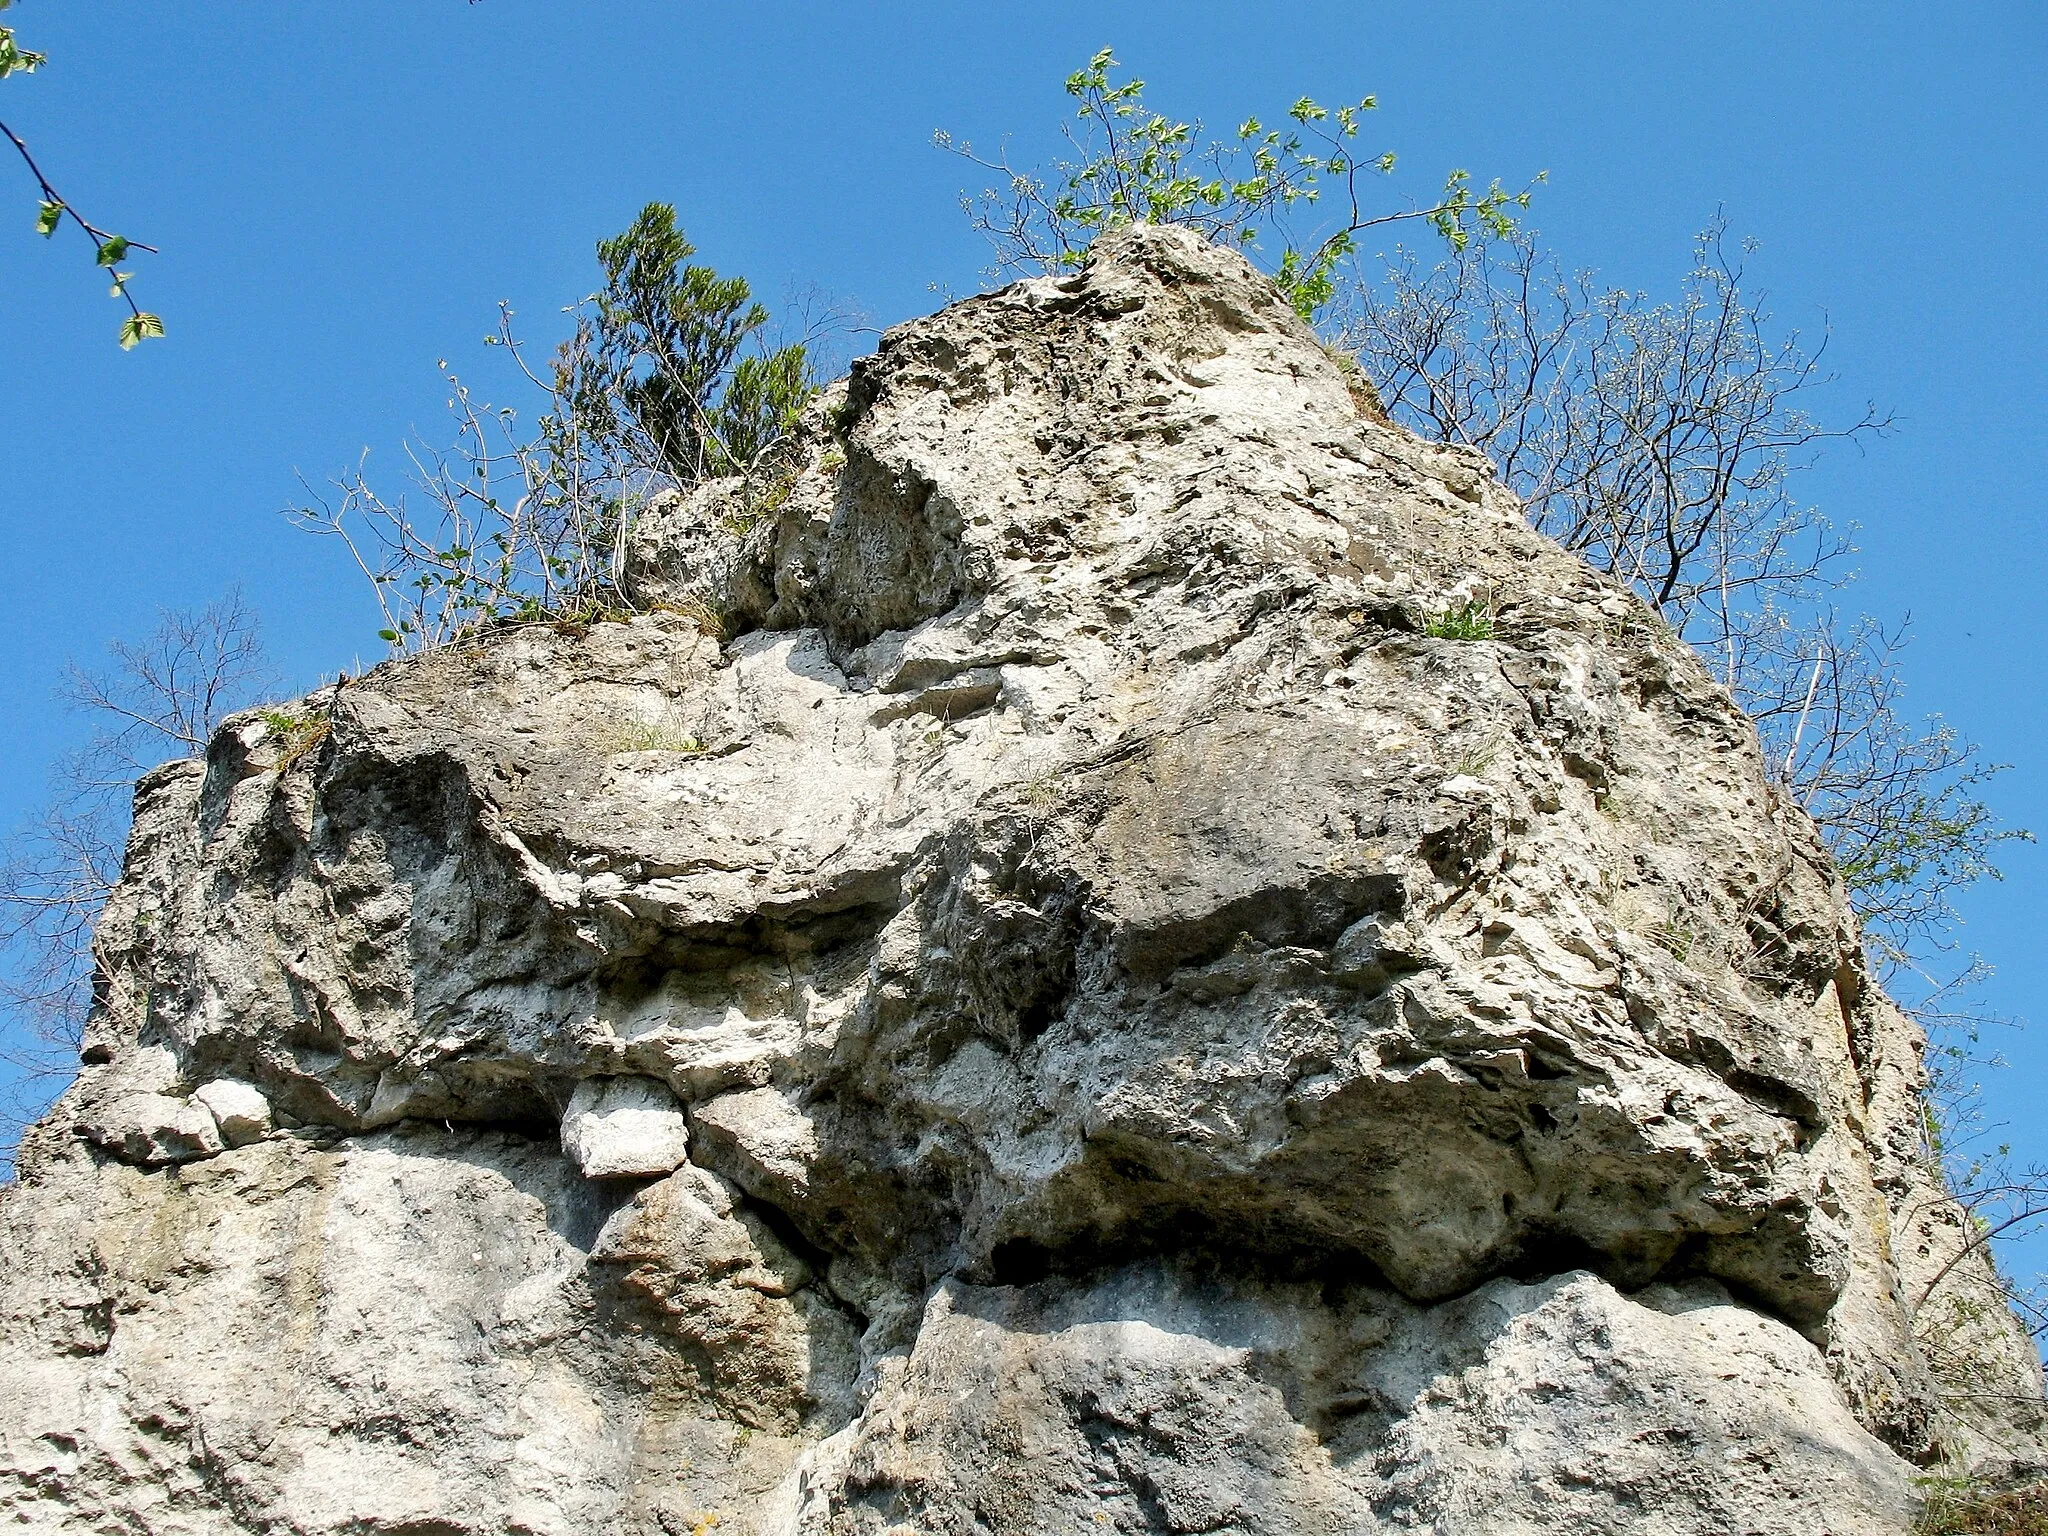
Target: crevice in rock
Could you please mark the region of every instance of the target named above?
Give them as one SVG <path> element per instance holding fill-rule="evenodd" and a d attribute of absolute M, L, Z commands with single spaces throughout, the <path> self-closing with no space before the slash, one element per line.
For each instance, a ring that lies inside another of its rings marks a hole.
<path fill-rule="evenodd" d="M 882 929 L 901 909 L 896 899 L 845 892 L 843 905 L 806 907 L 776 917 L 758 913 L 737 924 L 683 927 L 649 933 L 636 944 L 610 953 L 593 971 L 593 984 L 610 1006 L 627 1009 L 656 995 L 671 977 L 717 976 L 753 961 L 770 960 L 783 964 L 800 957 L 820 966 L 871 947 Z"/>
<path fill-rule="evenodd" d="M 1227 900 L 1200 916 L 1147 923 L 1125 920 L 1115 927 L 1113 938 L 1117 961 L 1132 977 L 1157 984 L 1176 971 L 1202 968 L 1221 960 L 1246 936 L 1267 946 L 1330 949 L 1349 927 L 1368 916 L 1398 914 L 1407 899 L 1403 879 L 1396 873 L 1324 873 L 1291 884 L 1273 886 Z"/>

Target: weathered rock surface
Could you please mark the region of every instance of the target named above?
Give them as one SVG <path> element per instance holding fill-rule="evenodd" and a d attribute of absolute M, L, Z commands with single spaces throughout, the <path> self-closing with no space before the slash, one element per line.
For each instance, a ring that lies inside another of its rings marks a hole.
<path fill-rule="evenodd" d="M 627 623 L 506 629 L 320 694 L 327 738 L 286 764 L 253 718 L 142 783 L 127 870 L 100 940 L 107 974 L 80 1081 L 23 1149 L 23 1182 L 0 1198 L 0 1510 L 28 1529 L 199 1533 L 966 1532 L 1903 1532 L 1923 1465 L 2024 1473 L 2043 1461 L 2040 1372 L 1964 1237 L 1920 1150 L 1920 1040 L 1870 982 L 1842 892 L 1809 822 L 1769 785 L 1747 721 L 1654 614 L 1531 532 L 1481 460 L 1360 417 L 1342 372 L 1244 262 L 1173 230 L 1121 234 L 1076 276 L 1024 283 L 894 331 L 815 412 L 803 474 L 768 517 L 733 536 L 731 486 L 705 486 L 644 516 L 628 567 L 646 614 Z M 1431 620 L 1476 599 L 1493 614 L 1491 639 L 1436 638 Z M 661 721 L 676 750 L 623 750 L 618 720 Z"/>

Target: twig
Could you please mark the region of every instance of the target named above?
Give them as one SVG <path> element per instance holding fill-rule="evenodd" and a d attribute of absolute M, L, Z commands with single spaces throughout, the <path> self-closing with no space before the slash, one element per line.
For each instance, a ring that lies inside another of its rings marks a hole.
<path fill-rule="evenodd" d="M 86 219 L 52 185 L 22 138 L 1 120 L 0 131 L 15 148 L 37 183 L 41 196 L 46 224 L 41 231 L 46 235 L 54 232 L 55 225 L 67 216 L 92 240 L 98 262 L 112 271 L 114 295 L 126 302 L 131 311 L 130 332 L 137 339 L 152 333 L 144 328 L 154 322 L 156 334 L 161 334 L 161 322 L 141 309 L 128 289 L 126 276 L 119 271 L 118 262 L 128 249 L 160 255 L 156 247 L 103 230 Z M 118 247 L 111 260 L 107 253 L 110 246 Z"/>

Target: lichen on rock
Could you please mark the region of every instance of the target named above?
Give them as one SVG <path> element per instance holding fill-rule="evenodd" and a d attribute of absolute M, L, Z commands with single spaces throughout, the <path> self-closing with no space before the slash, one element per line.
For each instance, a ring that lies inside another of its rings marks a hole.
<path fill-rule="evenodd" d="M 1971 1320 L 1966 1394 L 1929 1364 L 1910 1311 L 1955 1216 L 1919 1146 L 1920 1039 L 1871 982 L 1841 885 L 1811 825 L 1766 776 L 1749 722 L 1656 614 L 1530 530 L 1483 460 L 1362 416 L 1343 372 L 1246 261 L 1176 229 L 1108 236 L 1077 273 L 1023 282 L 896 329 L 813 409 L 796 483 L 759 522 L 721 516 L 717 485 L 651 507 L 625 564 L 644 613 L 625 622 L 493 629 L 322 693 L 326 740 L 279 769 L 251 719 L 141 784 L 127 870 L 102 931 L 103 989 L 79 1082 L 29 1140 L 0 1216 L 0 1511 L 41 1530 L 496 1532 L 760 1533 L 1905 1531 L 1919 1470 L 1947 1458 L 2013 1477 L 2043 1462 L 2039 1366 L 2003 1312 Z M 1431 633 L 1480 593 L 1494 618 L 1484 638 Z M 619 720 L 663 720 L 687 749 L 621 742 Z"/>

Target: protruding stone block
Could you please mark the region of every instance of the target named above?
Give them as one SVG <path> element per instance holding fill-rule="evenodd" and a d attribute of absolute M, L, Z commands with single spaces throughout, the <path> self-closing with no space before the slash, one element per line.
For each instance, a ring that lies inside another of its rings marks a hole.
<path fill-rule="evenodd" d="M 646 1077 L 590 1078 L 577 1085 L 562 1122 L 562 1147 L 586 1178 L 654 1177 L 668 1174 L 687 1160 L 688 1125 L 678 1100 L 665 1084 Z"/>
<path fill-rule="evenodd" d="M 237 1079 L 219 1079 L 200 1086 L 191 1097 L 212 1113 L 227 1147 L 239 1147 L 261 1139 L 271 1131 L 274 1123 L 271 1108 L 265 1096 L 253 1085 Z"/>
<path fill-rule="evenodd" d="M 809 1169 L 819 1154 L 815 1126 L 786 1093 L 773 1087 L 722 1095 L 701 1104 L 695 1112 L 700 1139 L 699 1160 L 732 1179 L 750 1194 L 789 1210 L 800 1209 L 809 1195 Z"/>
<path fill-rule="evenodd" d="M 190 1161 L 217 1155 L 225 1146 L 213 1114 L 204 1105 L 173 1094 L 134 1093 L 114 1101 L 87 1133 L 92 1141 L 120 1160 L 148 1167 Z"/>

